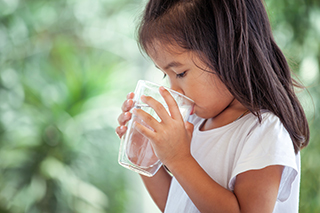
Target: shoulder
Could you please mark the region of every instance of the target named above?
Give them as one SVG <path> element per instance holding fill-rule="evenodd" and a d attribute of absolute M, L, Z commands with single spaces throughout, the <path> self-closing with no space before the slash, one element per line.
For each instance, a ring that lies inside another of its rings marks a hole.
<path fill-rule="evenodd" d="M 271 127 L 276 128 L 278 128 L 276 129 L 283 127 L 283 125 L 279 118 L 280 117 L 278 117 L 271 112 L 267 111 L 261 113 L 262 121 L 261 119 L 260 127 L 273 128 Z"/>
<path fill-rule="evenodd" d="M 258 117 L 254 115 L 251 113 L 243 117 L 242 121 L 242 125 L 246 125 L 247 127 L 251 127 L 251 130 L 253 130 L 256 128 L 265 127 L 269 127 L 273 126 L 276 127 L 280 127 L 282 124 L 279 118 L 271 112 L 269 111 L 261 111 L 261 121 L 260 123 Z"/>
<path fill-rule="evenodd" d="M 240 143 L 235 157 L 234 168 L 232 173 L 232 177 L 229 183 L 229 187 L 233 189 L 235 181 L 237 175 L 246 171 L 261 169 L 273 165 L 280 165 L 284 166 L 278 197 L 278 200 L 282 201 L 287 200 L 291 192 L 291 186 L 294 180 L 299 181 L 300 163 L 300 154 L 295 155 L 293 144 L 290 135 L 278 117 L 270 112 L 263 112 L 261 123 L 256 116 L 252 115 L 248 116 L 244 119 L 243 124 L 250 128 L 247 129 L 245 140 Z"/>
<path fill-rule="evenodd" d="M 292 159 L 295 156 L 293 144 L 290 136 L 288 132 L 278 117 L 272 113 L 268 111 L 261 112 L 261 121 L 260 123 L 258 117 L 252 114 L 246 115 L 239 124 L 238 129 L 241 129 L 241 136 L 242 140 L 238 143 L 237 151 L 243 154 L 248 161 L 250 156 L 256 158 L 268 155 L 268 157 L 274 156 L 275 157 L 283 157 L 287 156 Z"/>
<path fill-rule="evenodd" d="M 247 140 L 252 142 L 256 141 L 260 146 L 273 148 L 274 151 L 280 147 L 284 146 L 294 152 L 293 144 L 290 136 L 288 132 L 280 120 L 277 116 L 270 112 L 266 111 L 267 112 L 262 112 L 261 117 L 262 119 L 260 123 L 256 116 L 252 115 L 248 120 L 251 125 L 248 131 L 247 136 Z"/>
<path fill-rule="evenodd" d="M 246 140 L 250 140 L 248 139 L 253 138 L 255 139 L 260 138 L 260 140 L 264 138 L 269 141 L 272 140 L 285 140 L 291 143 L 288 144 L 292 144 L 292 142 L 290 136 L 288 132 L 278 117 L 271 112 L 267 111 L 262 111 L 261 114 L 261 123 L 258 118 L 258 117 L 252 114 L 249 114 L 243 118 L 238 128 L 240 128 L 244 130 L 242 132 L 246 134 Z"/>
<path fill-rule="evenodd" d="M 292 141 L 290 135 L 281 122 L 279 118 L 270 112 L 262 112 L 262 118 L 261 123 L 255 115 L 248 116 L 246 121 L 244 121 L 245 125 L 252 125 L 247 130 L 246 134 L 245 139 L 241 141 L 237 149 L 237 153 L 235 158 L 238 169 L 242 170 L 241 173 L 245 170 L 256 169 L 260 169 L 270 165 L 281 165 L 290 167 L 298 171 L 296 163 L 296 157 Z"/>

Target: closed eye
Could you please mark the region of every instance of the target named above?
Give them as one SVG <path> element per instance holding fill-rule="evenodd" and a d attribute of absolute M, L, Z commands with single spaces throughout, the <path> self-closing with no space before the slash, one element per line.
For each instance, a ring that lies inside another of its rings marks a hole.
<path fill-rule="evenodd" d="M 177 78 L 183 78 L 186 74 L 187 71 L 184 71 L 184 72 L 177 74 L 176 75 Z"/>

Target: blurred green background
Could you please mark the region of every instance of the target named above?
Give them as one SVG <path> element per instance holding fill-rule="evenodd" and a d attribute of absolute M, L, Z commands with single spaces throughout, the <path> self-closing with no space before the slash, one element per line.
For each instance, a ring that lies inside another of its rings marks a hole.
<path fill-rule="evenodd" d="M 157 212 L 136 174 L 119 166 L 117 160 L 119 141 L 115 133 L 120 107 L 127 93 L 133 90 L 139 78 L 159 82 L 162 74 L 155 71 L 151 62 L 142 56 L 136 44 L 134 32 L 145 1 L 136 0 L 0 0 L 0 213 L 18 213 L 22 212 L 35 213 L 44 213 L 91 212 L 96 213 Z M 300 205 L 300 213 L 320 212 L 320 133 L 319 129 L 320 123 L 319 111 L 320 105 L 319 69 L 320 65 L 320 0 L 266 0 L 275 38 L 287 57 L 293 70 L 301 81 L 308 87 L 308 91 L 299 91 L 299 96 L 306 110 L 311 128 L 311 141 L 309 146 L 302 151 L 302 175 Z"/>

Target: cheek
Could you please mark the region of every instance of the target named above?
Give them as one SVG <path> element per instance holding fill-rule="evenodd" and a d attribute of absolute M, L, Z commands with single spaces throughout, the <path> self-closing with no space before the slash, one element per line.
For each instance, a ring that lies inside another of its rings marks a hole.
<path fill-rule="evenodd" d="M 223 100 L 226 99 L 233 99 L 233 97 L 225 85 L 225 84 L 220 81 L 220 79 L 216 78 L 211 80 L 211 91 L 214 91 L 216 97 L 217 97 Z"/>
<path fill-rule="evenodd" d="M 196 99 L 198 99 L 202 105 L 209 109 L 213 109 L 213 108 L 218 110 L 226 107 L 232 102 L 233 98 L 231 94 L 224 85 L 224 84 L 221 83 L 220 85 L 216 85 L 206 86 L 208 87 L 196 96 Z"/>

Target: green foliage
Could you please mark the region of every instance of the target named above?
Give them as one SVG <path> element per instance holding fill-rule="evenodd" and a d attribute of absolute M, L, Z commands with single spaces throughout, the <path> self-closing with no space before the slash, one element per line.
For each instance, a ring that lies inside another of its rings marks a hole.
<path fill-rule="evenodd" d="M 309 119 L 311 138 L 308 147 L 301 152 L 301 164 L 302 168 L 301 181 L 300 206 L 300 212 L 307 213 L 320 212 L 320 171 L 319 163 L 320 159 L 319 155 L 320 151 L 320 134 L 319 130 L 320 122 L 320 72 L 319 74 L 320 62 L 320 1 L 316 0 L 303 1 L 301 0 L 286 0 L 282 1 L 268 0 L 266 2 L 268 6 L 269 16 L 272 21 L 272 25 L 275 37 L 278 43 L 291 63 L 292 70 L 297 73 L 303 84 L 307 87 L 308 91 L 303 91 L 298 94 L 303 104 Z"/>
<path fill-rule="evenodd" d="M 16 213 L 23 212 L 96 212 L 126 212 L 129 198 L 124 171 L 117 163 L 118 140 L 114 132 L 120 105 L 125 96 L 126 91 L 133 88 L 137 79 L 142 76 L 141 71 L 146 68 L 146 63 L 142 61 L 133 37 L 134 27 L 132 20 L 138 17 L 142 0 L 57 0 L 53 1 L 35 0 L 0 0 L 0 183 L 0 212 Z M 275 38 L 289 60 L 293 70 L 308 88 L 309 93 L 303 91 L 299 93 L 310 121 L 311 135 L 310 145 L 301 152 L 302 160 L 302 175 L 300 205 L 300 212 L 320 212 L 320 172 L 319 168 L 320 136 L 319 128 L 320 124 L 320 92 L 319 83 L 320 51 L 320 2 L 316 0 L 303 1 L 299 0 L 266 0 Z"/>
<path fill-rule="evenodd" d="M 50 1 L 37 0 L 29 1 L 15 1 L 0 1 L 0 173 L 0 212 L 60 212 L 124 212 L 128 201 L 124 171 L 117 163 L 118 140 L 114 131 L 115 120 L 113 106 L 117 105 L 114 89 L 115 76 L 119 68 L 130 59 L 124 54 L 118 54 L 123 50 L 120 42 L 133 43 L 133 35 L 116 28 L 129 25 L 120 18 L 126 15 L 124 9 L 129 7 L 132 1 L 66 1 L 62 0 Z M 114 38 L 118 38 L 118 43 L 111 43 Z M 130 11 L 136 12 L 133 6 Z"/>

